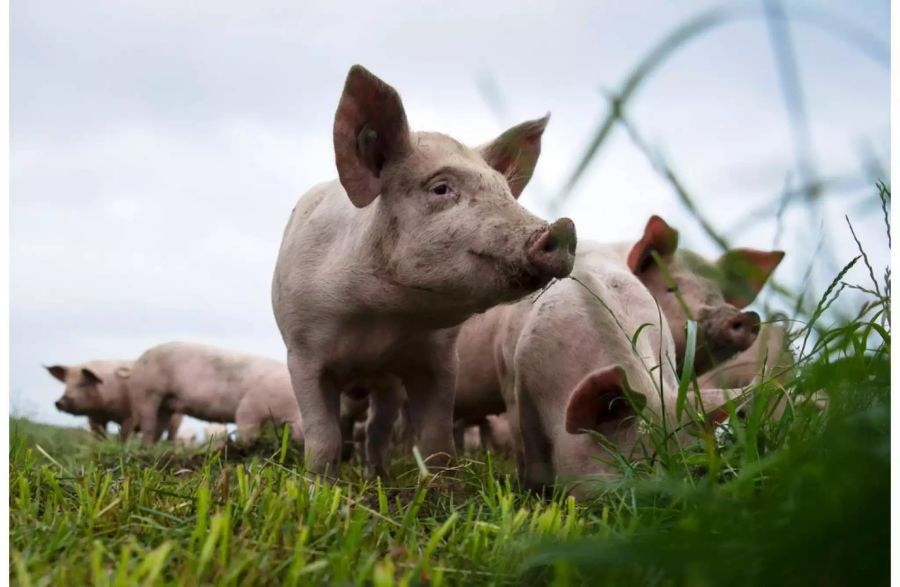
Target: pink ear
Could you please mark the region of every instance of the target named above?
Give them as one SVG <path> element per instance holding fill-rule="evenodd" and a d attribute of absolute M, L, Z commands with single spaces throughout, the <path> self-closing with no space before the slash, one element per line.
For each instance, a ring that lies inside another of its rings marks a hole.
<path fill-rule="evenodd" d="M 747 307 L 753 301 L 786 254 L 781 251 L 762 251 L 751 249 L 742 248 L 730 250 L 723 254 L 717 262 L 717 266 L 721 272 L 722 276 L 721 284 L 725 300 L 739 308 Z"/>
<path fill-rule="evenodd" d="M 654 250 L 663 258 L 670 257 L 676 251 L 678 242 L 678 232 L 667 224 L 661 217 L 654 215 L 648 221 L 643 236 L 633 247 L 628 256 L 627 262 L 630 269 L 633 273 L 638 274 L 647 269 L 654 260 L 651 254 Z"/>
<path fill-rule="evenodd" d="M 596 429 L 602 424 L 621 420 L 635 413 L 630 401 L 645 403 L 644 397 L 639 394 L 630 394 L 626 398 L 627 380 L 624 370 L 617 365 L 588 374 L 578 385 L 570 396 L 566 410 L 565 423 L 566 431 L 571 434 L 577 434 Z"/>
<path fill-rule="evenodd" d="M 490 166 L 506 177 L 511 191 L 514 197 L 518 198 L 532 177 L 541 149 L 541 138 L 550 117 L 549 112 L 545 117 L 525 122 L 509 129 L 491 142 L 478 148 L 481 155 Z"/>
<path fill-rule="evenodd" d="M 353 204 L 358 207 L 365 207 L 382 192 L 381 172 L 386 162 L 404 156 L 411 148 L 410 134 L 403 106 L 397 91 L 360 65 L 355 65 L 349 70 L 344 89 L 335 116 L 333 134 L 336 163 L 340 181 Z"/>
<path fill-rule="evenodd" d="M 64 383 L 65 383 L 66 379 L 67 371 L 67 367 L 58 365 L 53 366 L 45 366 L 45 369 L 55 378 Z"/>

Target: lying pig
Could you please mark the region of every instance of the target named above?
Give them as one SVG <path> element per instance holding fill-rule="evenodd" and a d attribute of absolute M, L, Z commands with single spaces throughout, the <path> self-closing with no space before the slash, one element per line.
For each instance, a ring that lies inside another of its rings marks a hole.
<path fill-rule="evenodd" d="M 716 364 L 750 347 L 759 332 L 759 315 L 741 310 L 753 300 L 784 255 L 781 251 L 767 252 L 744 249 L 729 250 L 714 264 L 689 251 L 678 250 L 678 233 L 657 215 L 648 220 L 642 239 L 635 243 L 608 245 L 609 253 L 621 261 L 644 286 L 657 302 L 671 329 L 675 346 L 675 364 L 680 369 L 684 361 L 686 342 L 686 323 L 690 316 L 698 321 L 698 340 L 693 373 L 703 373 Z M 516 332 L 521 312 L 512 305 L 496 307 L 467 321 L 461 328 L 457 341 L 459 368 L 454 408 L 457 427 L 480 425 L 488 414 L 501 414 L 506 408 L 501 388 L 512 382 L 511 359 L 503 356 L 511 332 Z M 663 262 L 669 281 L 661 267 L 655 261 L 655 256 Z M 591 242 L 591 250 L 601 245 Z"/>
<path fill-rule="evenodd" d="M 273 278 L 272 295 L 274 315 L 287 348 L 288 366 L 304 424 L 308 469 L 315 473 L 336 472 L 341 456 L 340 394 L 368 395 L 375 415 L 367 425 L 388 430 L 397 415 L 392 390 L 381 383 L 386 376 L 400 379 L 408 399 L 411 423 L 420 450 L 430 465 L 440 466 L 453 458 L 452 413 L 456 364 L 454 346 L 458 325 L 470 316 L 501 302 L 515 300 L 569 273 L 573 264 L 576 239 L 573 222 L 563 218 L 550 225 L 527 212 L 516 200 L 532 176 L 548 117 L 515 126 L 487 145 L 472 149 L 443 134 L 410 131 L 398 92 L 362 67 L 351 67 L 335 115 L 333 131 L 335 159 L 339 179 L 313 187 L 296 204 L 285 230 Z M 387 446 L 373 447 L 376 463 L 383 463 Z"/>
<path fill-rule="evenodd" d="M 291 388 L 288 372 L 283 363 L 267 358 L 205 345 L 182 342 L 170 342 L 149 349 L 135 361 L 129 385 L 132 411 L 141 428 L 143 444 L 155 443 L 174 412 L 183 413 L 199 419 L 221 423 L 236 422 L 240 440 L 246 442 L 255 439 L 266 422 L 290 425 L 293 439 L 302 441 L 300 415 Z"/>
<path fill-rule="evenodd" d="M 132 418 L 128 391 L 128 387 L 133 361 L 119 360 L 97 360 L 74 366 L 53 365 L 46 368 L 51 375 L 66 385 L 63 396 L 54 403 L 58 410 L 75 415 L 83 415 L 88 417 L 90 429 L 101 437 L 105 436 L 107 424 L 112 421 L 120 426 L 120 438 L 125 441 L 134 430 L 134 422 Z M 166 430 L 170 440 L 175 438 L 182 419 L 181 414 L 174 414 Z"/>
<path fill-rule="evenodd" d="M 526 300 L 511 307 L 502 333 L 504 370 L 513 373 L 512 384 L 503 387 L 521 479 L 527 487 L 540 488 L 559 480 L 570 484 L 574 495 L 583 495 L 591 489 L 586 477 L 616 475 L 612 455 L 619 452 L 626 458 L 640 456 L 643 422 L 664 426 L 670 432 L 691 422 L 693 410 L 716 413 L 732 395 L 724 390 L 705 390 L 701 399 L 690 393 L 689 408 L 678 418 L 675 407 L 679 384 L 675 369 L 675 345 L 667 321 L 659 316 L 656 300 L 612 246 L 582 243 L 572 275 L 577 279 L 558 282 L 532 300 Z M 600 433 L 607 441 L 601 444 L 593 433 Z"/>

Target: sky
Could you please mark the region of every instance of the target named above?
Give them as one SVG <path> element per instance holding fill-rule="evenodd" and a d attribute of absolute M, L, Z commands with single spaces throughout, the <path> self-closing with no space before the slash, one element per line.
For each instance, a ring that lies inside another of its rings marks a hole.
<path fill-rule="evenodd" d="M 552 3 L 516 0 L 481 2 L 313 2 L 13 0 L 11 4 L 11 200 L 11 413 L 45 422 L 75 426 L 86 423 L 52 407 L 63 389 L 40 365 L 70 364 L 98 358 L 134 358 L 149 347 L 171 340 L 194 340 L 283 359 L 285 350 L 272 316 L 269 290 L 281 233 L 296 199 L 313 184 L 336 177 L 331 140 L 333 116 L 348 67 L 359 62 L 400 91 L 412 129 L 441 131 L 469 144 L 481 144 L 516 123 L 552 112 L 536 174 L 520 201 L 537 214 L 573 217 L 580 237 L 612 242 L 638 239 L 650 214 L 659 214 L 681 231 L 681 245 L 711 256 L 719 251 L 623 129 L 618 127 L 563 204 L 552 205 L 609 108 L 607 97 L 618 90 L 638 61 L 672 30 L 718 3 L 649 1 Z M 705 215 L 741 246 L 788 251 L 775 276 L 786 286 L 799 286 L 811 265 L 813 289 L 821 291 L 856 251 L 843 216 L 848 214 L 877 271 L 889 262 L 873 177 L 889 174 L 889 1 L 783 3 L 792 19 L 788 25 L 817 175 L 847 179 L 847 188 L 827 195 L 816 212 L 808 207 L 787 209 L 779 229 L 774 208 L 765 208 L 790 182 L 802 182 L 770 33 L 758 3 L 740 3 L 751 15 L 713 29 L 677 49 L 643 82 L 625 109 L 629 120 L 646 143 L 674 169 Z M 861 34 L 839 36 L 823 21 Z M 765 210 L 759 222 L 748 222 L 748 211 Z M 873 159 L 886 171 L 867 172 Z"/>

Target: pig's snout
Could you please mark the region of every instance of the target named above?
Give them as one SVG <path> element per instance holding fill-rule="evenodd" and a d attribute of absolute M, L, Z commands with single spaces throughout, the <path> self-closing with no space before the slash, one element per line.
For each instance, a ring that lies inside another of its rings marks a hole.
<path fill-rule="evenodd" d="M 528 260 L 537 274 L 548 279 L 566 277 L 571 271 L 574 263 L 577 240 L 574 222 L 568 218 L 560 218 L 537 235 L 527 247 L 526 254 Z"/>
<path fill-rule="evenodd" d="M 748 348 L 753 344 L 760 329 L 760 317 L 756 312 L 749 311 L 739 313 L 729 320 L 726 326 L 726 336 L 737 350 L 744 350 Z"/>
<path fill-rule="evenodd" d="M 65 411 L 66 407 L 66 404 L 64 400 L 66 398 L 62 398 L 58 400 L 54 404 L 57 409 L 61 411 Z"/>

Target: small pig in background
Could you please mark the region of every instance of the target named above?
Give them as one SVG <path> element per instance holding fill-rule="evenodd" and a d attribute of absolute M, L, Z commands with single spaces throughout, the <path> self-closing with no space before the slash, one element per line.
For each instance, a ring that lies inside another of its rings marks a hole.
<path fill-rule="evenodd" d="M 226 446 L 228 438 L 228 431 L 226 425 L 219 423 L 211 423 L 206 426 L 204 430 L 204 442 L 211 446 L 214 449 L 221 449 Z"/>
<path fill-rule="evenodd" d="M 54 404 L 61 411 L 76 415 L 88 417 L 90 429 L 101 437 L 105 437 L 107 424 L 112 421 L 120 426 L 120 438 L 125 441 L 135 429 L 135 423 L 132 417 L 128 389 L 131 372 L 134 361 L 126 360 L 98 360 L 70 366 L 58 365 L 45 367 L 53 377 L 65 384 L 63 396 Z M 181 414 L 173 414 L 166 429 L 169 440 L 175 438 L 182 419 Z"/>
<path fill-rule="evenodd" d="M 437 132 L 410 132 L 401 98 L 393 88 L 359 65 L 350 68 L 332 127 L 338 180 L 315 186 L 300 198 L 287 224 L 274 273 L 272 291 L 273 311 L 288 352 L 288 366 L 304 424 L 308 468 L 312 473 L 337 472 L 342 451 L 340 400 L 341 394 L 369 395 L 372 416 L 368 425 L 378 430 L 390 429 L 398 411 L 393 390 L 378 381 L 387 374 L 400 378 L 409 403 L 410 422 L 418 445 L 429 466 L 442 466 L 455 456 L 452 433 L 453 393 L 456 374 L 455 343 L 457 326 L 473 314 L 502 302 L 516 300 L 571 271 L 576 243 L 574 224 L 567 218 L 549 224 L 529 213 L 515 201 L 530 179 L 537 162 L 547 117 L 518 125 L 475 150 Z M 377 468 L 385 462 L 387 444 L 372 447 Z"/>
<path fill-rule="evenodd" d="M 182 342 L 170 342 L 152 348 L 143 353 L 134 363 L 129 388 L 133 416 L 141 428 L 144 445 L 155 443 L 174 413 L 183 413 L 199 419 L 221 423 L 236 422 L 241 442 L 249 442 L 258 437 L 261 428 L 265 423 L 290 424 L 293 440 L 302 442 L 300 416 L 285 365 L 272 359 L 206 345 Z"/>
<path fill-rule="evenodd" d="M 761 251 L 744 248 L 728 250 L 713 263 L 694 253 L 678 248 L 678 232 L 656 215 L 648 221 L 642 239 L 632 246 L 620 245 L 621 252 L 627 250 L 627 265 L 656 299 L 669 323 L 676 347 L 677 367 L 681 370 L 685 355 L 687 319 L 695 319 L 699 325 L 694 367 L 694 374 L 702 374 L 721 362 L 750 347 L 756 339 L 760 326 L 760 318 L 756 312 L 742 310 L 753 301 L 784 256 L 782 251 Z M 654 254 L 663 262 L 663 268 L 655 261 Z"/>

